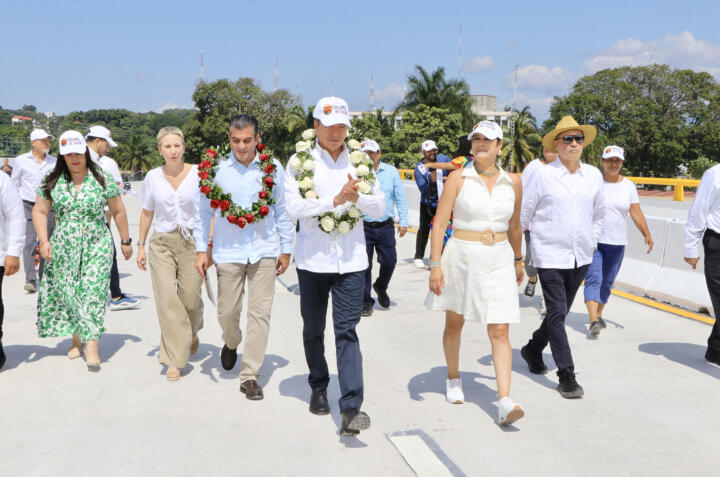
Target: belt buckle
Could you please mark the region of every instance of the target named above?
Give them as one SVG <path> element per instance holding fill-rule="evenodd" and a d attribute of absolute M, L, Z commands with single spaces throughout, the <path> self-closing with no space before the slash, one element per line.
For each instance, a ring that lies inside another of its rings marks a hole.
<path fill-rule="evenodd" d="M 489 246 L 493 245 L 495 242 L 495 232 L 490 229 L 486 229 L 480 233 L 480 240 L 484 245 Z"/>

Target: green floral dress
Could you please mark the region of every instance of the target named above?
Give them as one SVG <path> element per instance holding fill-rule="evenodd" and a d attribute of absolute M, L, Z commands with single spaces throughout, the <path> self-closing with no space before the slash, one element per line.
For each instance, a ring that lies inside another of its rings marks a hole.
<path fill-rule="evenodd" d="M 103 325 L 108 292 L 113 253 L 112 237 L 104 219 L 106 200 L 117 196 L 120 192 L 113 178 L 104 170 L 105 190 L 89 170 L 79 191 L 61 175 L 51 193 L 52 204 L 55 211 L 56 225 L 50 241 L 52 259 L 46 263 L 39 290 L 37 327 L 39 337 L 56 337 L 77 334 L 83 342 L 98 340 L 105 329 Z M 38 189 L 38 195 L 47 198 L 42 189 Z"/>

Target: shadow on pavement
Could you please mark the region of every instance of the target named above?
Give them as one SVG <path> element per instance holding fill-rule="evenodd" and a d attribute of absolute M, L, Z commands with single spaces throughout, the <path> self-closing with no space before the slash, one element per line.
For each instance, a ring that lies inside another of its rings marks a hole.
<path fill-rule="evenodd" d="M 670 342 L 651 342 L 641 344 L 637 347 L 639 351 L 652 355 L 663 356 L 669 360 L 689 367 L 704 373 L 719 380 L 720 378 L 720 367 L 706 361 L 704 357 L 707 346 L 688 343 Z"/>
<path fill-rule="evenodd" d="M 548 378 L 548 375 L 554 375 L 553 371 L 557 368 L 550 353 L 543 353 L 543 360 L 548 369 L 548 374 L 540 375 L 530 373 L 527 365 L 521 354 L 520 349 L 513 348 L 513 354 L 512 371 L 522 375 L 549 389 L 556 390 L 557 384 Z M 479 363 L 486 366 L 492 366 L 492 355 L 490 354 L 477 359 Z"/>
<path fill-rule="evenodd" d="M 65 356 L 70 347 L 73 339 L 69 337 L 52 347 L 37 345 L 8 345 L 4 346 L 4 350 L 7 357 L 6 363 L 3 367 L 3 371 L 13 369 L 24 363 L 32 363 L 49 356 Z M 124 346 L 127 341 L 136 342 L 142 342 L 140 338 L 134 335 L 105 333 L 103 334 L 99 343 L 99 353 L 101 361 L 104 363 L 109 360 Z"/>

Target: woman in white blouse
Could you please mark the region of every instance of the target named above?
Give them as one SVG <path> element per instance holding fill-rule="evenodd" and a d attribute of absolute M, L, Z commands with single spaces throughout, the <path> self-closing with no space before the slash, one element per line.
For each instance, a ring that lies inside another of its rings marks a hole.
<path fill-rule="evenodd" d="M 137 262 L 141 270 L 146 271 L 146 255 L 144 247 L 151 223 L 155 216 L 155 230 L 149 242 L 150 271 L 161 333 L 159 361 L 167 366 L 166 378 L 174 382 L 180 378 L 180 370 L 186 366 L 189 355 L 196 353 L 199 345 L 198 331 L 203 325 L 203 304 L 201 298 L 202 278 L 195 269 L 195 243 L 192 236 L 195 212 L 195 197 L 198 187 L 197 166 L 183 163 L 185 147 L 183 134 L 180 128 L 169 126 L 161 129 L 158 134 L 158 149 L 165 161 L 165 165 L 149 171 L 144 180 L 142 193 L 143 205 L 140 222 Z"/>
<path fill-rule="evenodd" d="M 640 207 L 636 187 L 631 181 L 619 174 L 624 162 L 624 150 L 617 146 L 607 146 L 602 154 L 605 206 L 605 220 L 601 235 L 590 266 L 585 277 L 584 299 L 588 310 L 590 322 L 589 331 L 592 336 L 598 336 L 601 329 L 606 328 L 606 324 L 602 318 L 602 312 L 609 298 L 614 282 L 623 260 L 625 247 L 627 243 L 627 218 L 629 214 L 648 246 L 648 254 L 653 249 L 653 242 L 643 213 Z"/>

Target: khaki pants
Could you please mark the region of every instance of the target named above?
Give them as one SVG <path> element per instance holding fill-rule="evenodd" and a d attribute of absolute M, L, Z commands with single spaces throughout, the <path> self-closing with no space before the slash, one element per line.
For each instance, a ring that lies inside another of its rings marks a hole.
<path fill-rule="evenodd" d="M 203 325 L 203 303 L 201 297 L 202 278 L 194 267 L 196 252 L 193 238 L 184 239 L 180 232 L 178 230 L 168 233 L 154 232 L 149 242 L 149 262 L 154 295 L 161 332 L 159 362 L 180 369 L 186 366 L 193 337 Z"/>
<path fill-rule="evenodd" d="M 241 264 L 233 263 L 217 264 L 218 286 L 218 320 L 223 333 L 222 338 L 228 348 L 236 350 L 242 340 L 242 334 L 239 327 L 246 277 L 248 282 L 248 303 L 246 337 L 242 358 L 240 378 L 241 382 L 258 379 L 260 368 L 264 360 L 268 338 L 274 289 L 277 258 L 264 258 L 253 264 Z"/>

